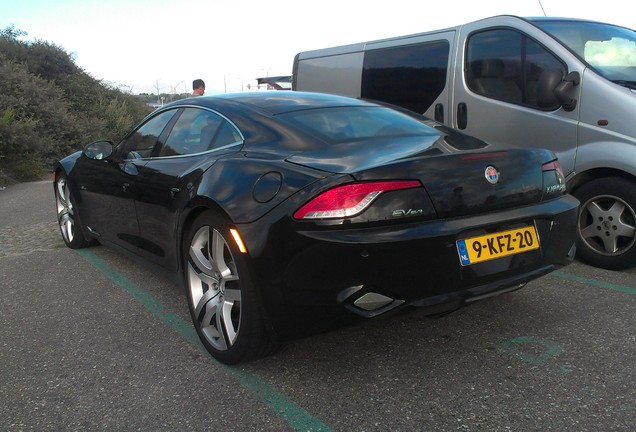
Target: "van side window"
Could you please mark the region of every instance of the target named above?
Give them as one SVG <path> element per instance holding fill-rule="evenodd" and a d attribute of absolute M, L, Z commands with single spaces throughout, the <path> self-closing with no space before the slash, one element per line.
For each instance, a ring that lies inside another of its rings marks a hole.
<path fill-rule="evenodd" d="M 427 111 L 445 88 L 449 61 L 450 46 L 447 40 L 372 50 L 365 52 L 362 75 L 361 98 L 383 101 L 412 110 L 421 114 Z"/>
<path fill-rule="evenodd" d="M 509 29 L 495 29 L 476 33 L 468 38 L 465 69 L 468 88 L 476 93 L 486 97 L 510 103 L 545 110 L 552 110 L 559 107 L 539 107 L 537 100 L 537 88 L 542 75 L 547 72 L 558 72 L 563 78 L 566 74 L 566 67 L 551 53 L 536 42 L 525 35 Z"/>

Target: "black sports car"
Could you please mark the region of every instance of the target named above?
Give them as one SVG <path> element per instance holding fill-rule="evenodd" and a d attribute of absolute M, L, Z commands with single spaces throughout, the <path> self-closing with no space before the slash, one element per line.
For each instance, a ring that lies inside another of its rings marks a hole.
<path fill-rule="evenodd" d="M 295 92 L 263 92 L 191 98 L 158 108 L 119 144 L 97 141 L 58 162 L 54 183 L 59 225 L 66 245 L 78 249 L 96 241 L 122 249 L 172 272 L 183 281 L 194 325 L 205 347 L 217 359 L 229 365 L 272 353 L 281 342 L 410 306 L 428 307 L 432 314 L 448 311 L 482 298 L 522 287 L 525 283 L 570 263 L 574 255 L 578 201 L 566 193 L 563 176 L 553 152 L 541 149 L 500 149 L 453 131 L 420 116 L 364 101 L 329 95 Z"/>

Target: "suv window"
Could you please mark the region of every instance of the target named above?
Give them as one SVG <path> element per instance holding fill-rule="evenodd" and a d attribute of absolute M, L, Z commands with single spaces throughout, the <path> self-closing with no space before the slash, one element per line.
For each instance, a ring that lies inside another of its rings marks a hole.
<path fill-rule="evenodd" d="M 476 93 L 490 98 L 514 104 L 540 109 L 549 110 L 555 109 L 559 106 L 540 108 L 537 103 L 537 87 L 543 73 L 547 71 L 557 71 L 563 78 L 566 74 L 566 67 L 551 53 L 542 46 L 522 33 L 508 29 L 495 29 L 476 33 L 468 39 L 466 61 L 465 67 L 468 87 Z"/>
<path fill-rule="evenodd" d="M 365 52 L 362 76 L 361 97 L 386 102 L 412 110 L 421 114 L 427 111 L 445 88 L 449 59 L 450 46 L 447 40 L 372 50 Z"/>

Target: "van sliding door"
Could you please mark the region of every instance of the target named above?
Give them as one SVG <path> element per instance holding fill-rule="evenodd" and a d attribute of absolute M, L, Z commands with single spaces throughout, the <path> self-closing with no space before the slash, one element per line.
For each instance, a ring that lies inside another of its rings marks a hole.
<path fill-rule="evenodd" d="M 450 56 L 455 32 L 446 32 L 371 43 L 366 46 L 362 74 L 361 98 L 384 101 L 426 115 L 444 123 L 448 107 L 449 93 L 447 89 L 450 78 Z"/>

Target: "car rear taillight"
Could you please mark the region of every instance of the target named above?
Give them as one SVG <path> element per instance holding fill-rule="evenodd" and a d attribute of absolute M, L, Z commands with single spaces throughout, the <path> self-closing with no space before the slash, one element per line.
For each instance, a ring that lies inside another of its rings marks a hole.
<path fill-rule="evenodd" d="M 350 217 L 362 213 L 379 196 L 384 192 L 421 187 L 420 181 L 413 180 L 411 181 L 388 181 L 348 184 L 336 187 L 325 192 L 319 195 L 298 209 L 294 214 L 294 218 L 299 219 L 324 219 Z"/>
<path fill-rule="evenodd" d="M 565 176 L 557 159 L 542 165 L 543 177 L 543 198 L 552 196 L 556 194 L 559 195 L 565 192 L 566 188 Z"/>
<path fill-rule="evenodd" d="M 559 170 L 562 174 L 562 170 L 558 161 L 559 160 L 553 160 L 553 161 L 546 163 L 542 165 L 542 171 Z"/>

